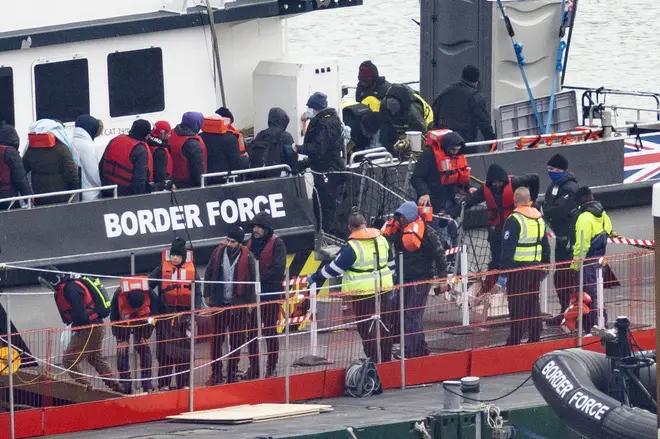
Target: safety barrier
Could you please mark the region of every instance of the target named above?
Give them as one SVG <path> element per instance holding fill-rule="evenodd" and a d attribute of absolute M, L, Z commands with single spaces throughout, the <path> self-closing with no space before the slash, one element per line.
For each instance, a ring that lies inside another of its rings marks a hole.
<path fill-rule="evenodd" d="M 9 203 L 6 210 L 10 210 L 16 202 L 26 201 L 28 209 L 32 208 L 35 199 L 40 199 L 44 198 L 57 197 L 66 195 L 70 195 L 67 203 L 71 203 L 77 195 L 88 192 L 111 190 L 113 191 L 113 199 L 118 197 L 118 185 L 107 185 L 98 187 L 86 188 L 73 190 L 61 191 L 28 195 L 0 199 L 0 203 Z"/>
<path fill-rule="evenodd" d="M 147 382 L 162 390 L 188 387 L 190 408 L 195 409 L 192 390 L 236 380 L 244 381 L 269 376 L 284 376 L 288 401 L 290 384 L 298 375 L 344 369 L 353 360 L 366 354 L 394 366 L 399 387 L 418 381 L 414 359 L 471 352 L 475 359 L 479 350 L 515 344 L 526 339 L 531 329 L 530 341 L 544 342 L 575 338 L 580 346 L 583 342 L 582 333 L 567 333 L 559 327 L 560 314 L 571 294 L 580 290 L 580 275 L 563 263 L 523 270 L 463 274 L 456 277 L 404 283 L 373 295 L 337 291 L 338 285 L 323 286 L 324 295 L 302 283 L 292 279 L 284 292 L 260 293 L 260 303 L 222 308 L 210 308 L 83 328 L 74 331 L 51 328 L 12 334 L 12 383 L 8 382 L 8 350 L 0 352 L 0 392 L 13 396 L 15 410 L 60 406 L 118 397 L 112 390 L 118 382 L 128 385 L 138 394 Z M 596 276 L 583 275 L 583 291 L 595 291 L 590 311 L 601 324 L 606 315 L 628 315 L 636 330 L 654 328 L 654 253 L 647 251 L 607 256 L 607 266 L 599 259 L 584 260 L 584 267 L 597 266 Z M 116 335 L 129 332 L 140 335 L 128 346 L 119 348 Z M 492 281 L 502 275 L 507 277 L 506 291 Z M 474 360 L 474 365 L 488 375 L 489 366 Z M 393 377 L 384 376 L 383 380 L 394 386 Z M 141 364 L 151 355 L 152 367 Z M 14 341 L 20 337 L 24 343 L 22 348 Z M 116 372 L 119 365 L 123 366 L 124 374 Z M 0 337 L 0 342 L 6 345 L 6 335 Z M 10 301 L 13 293 L 2 293 Z M 512 359 L 517 368 L 521 360 Z M 136 353 L 124 354 L 122 348 Z"/>
<path fill-rule="evenodd" d="M 217 172 L 213 173 L 206 173 L 201 175 L 201 187 L 204 188 L 207 184 L 207 179 L 226 177 L 227 183 L 236 183 L 236 177 L 254 174 L 258 175 L 270 171 L 279 171 L 284 172 L 288 175 L 291 175 L 292 171 L 288 165 L 273 165 L 271 166 L 265 166 L 257 168 L 243 169 L 242 170 Z"/>

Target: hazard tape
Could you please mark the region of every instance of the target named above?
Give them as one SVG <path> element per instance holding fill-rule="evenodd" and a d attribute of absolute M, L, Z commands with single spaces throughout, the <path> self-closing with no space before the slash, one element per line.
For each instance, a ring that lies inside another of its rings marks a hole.
<path fill-rule="evenodd" d="M 311 321 L 312 317 L 310 313 L 308 313 L 304 316 L 290 317 L 289 322 L 290 320 L 290 324 L 299 324 L 307 321 Z M 282 319 L 277 322 L 278 327 L 279 326 L 284 326 L 286 322 L 286 319 Z"/>
<path fill-rule="evenodd" d="M 648 246 L 650 247 L 655 246 L 655 241 L 653 240 L 629 239 L 631 238 L 616 237 L 618 238 L 608 238 L 608 243 L 618 244 L 638 246 Z M 550 238 L 556 238 L 556 235 L 554 233 L 548 232 L 547 235 Z"/>

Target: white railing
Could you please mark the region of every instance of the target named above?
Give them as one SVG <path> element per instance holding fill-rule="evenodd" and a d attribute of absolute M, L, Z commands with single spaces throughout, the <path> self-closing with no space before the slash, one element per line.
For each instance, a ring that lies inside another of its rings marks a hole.
<path fill-rule="evenodd" d="M 72 190 L 44 193 L 0 199 L 0 203 L 9 203 L 7 210 L 11 209 L 15 202 L 20 201 L 27 201 L 27 208 L 32 208 L 34 199 L 46 198 L 59 196 L 70 195 L 69 199 L 66 204 L 71 204 L 76 195 L 83 193 L 95 191 L 113 190 L 113 198 L 118 198 L 118 185 L 108 185 L 104 186 L 88 188 Z"/>
<path fill-rule="evenodd" d="M 266 171 L 277 170 L 284 171 L 291 175 L 292 171 L 290 166 L 282 164 L 280 165 L 265 166 L 263 167 L 246 169 L 234 171 L 227 171 L 211 173 L 201 174 L 201 186 L 202 188 L 206 187 L 206 179 L 210 178 L 219 177 L 228 177 L 228 182 L 232 183 L 236 183 L 236 177 L 240 175 L 259 173 Z"/>

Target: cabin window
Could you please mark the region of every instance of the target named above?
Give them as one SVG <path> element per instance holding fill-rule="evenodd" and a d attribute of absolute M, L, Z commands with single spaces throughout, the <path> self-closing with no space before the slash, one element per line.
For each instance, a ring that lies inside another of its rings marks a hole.
<path fill-rule="evenodd" d="M 108 82 L 110 113 L 111 117 L 116 117 L 157 112 L 165 109 L 162 50 L 158 48 L 149 48 L 149 49 L 110 53 L 107 58 L 108 70 Z"/>
<path fill-rule="evenodd" d="M 12 125 L 15 125 L 14 98 L 13 71 L 11 67 L 0 67 L 0 124 L 5 123 Z"/>
<path fill-rule="evenodd" d="M 47 118 L 59 120 L 64 123 L 73 121 L 80 115 L 89 114 L 90 110 L 89 81 L 88 59 L 76 59 L 64 61 L 39 64 L 35 65 L 34 69 L 36 120 Z"/>

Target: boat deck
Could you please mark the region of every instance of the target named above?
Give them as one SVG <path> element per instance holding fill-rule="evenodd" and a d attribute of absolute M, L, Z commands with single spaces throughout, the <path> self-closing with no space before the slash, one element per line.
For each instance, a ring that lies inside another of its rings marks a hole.
<path fill-rule="evenodd" d="M 214 425 L 163 421 L 52 436 L 61 439 L 98 439 L 110 437 L 117 439 L 162 439 L 179 436 L 203 439 L 220 438 L 245 439 L 266 438 L 272 439 L 285 438 L 297 435 L 308 435 L 340 430 L 350 426 L 357 429 L 369 426 L 419 420 L 442 410 L 444 391 L 440 383 L 436 383 L 402 390 L 389 390 L 380 395 L 362 398 L 339 397 L 317 401 L 334 406 L 334 411 L 317 415 L 275 421 L 237 425 Z M 492 399 L 506 394 L 522 383 L 530 374 L 523 373 L 491 377 L 482 379 L 480 399 Z M 545 404 L 531 380 L 513 394 L 493 404 L 504 410 L 532 407 Z"/>

